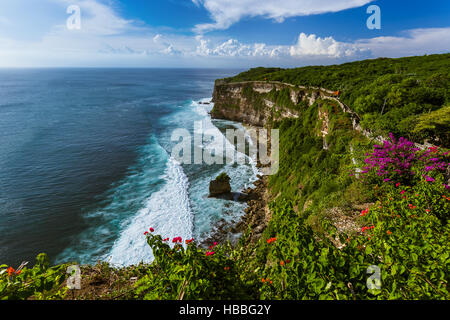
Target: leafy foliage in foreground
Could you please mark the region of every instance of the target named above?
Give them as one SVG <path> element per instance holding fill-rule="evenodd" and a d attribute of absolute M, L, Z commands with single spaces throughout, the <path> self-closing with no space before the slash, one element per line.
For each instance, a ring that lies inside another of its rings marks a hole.
<path fill-rule="evenodd" d="M 130 299 L 449 299 L 448 279 L 450 226 L 447 221 L 450 210 L 450 196 L 442 170 L 429 170 L 432 180 L 422 174 L 428 160 L 438 158 L 437 164 L 448 160 L 448 152 L 433 148 L 425 151 L 415 151 L 428 156 L 419 161 L 413 162 L 409 171 L 401 174 L 415 174 L 415 179 L 402 179 L 401 175 L 388 180 L 379 173 L 381 163 L 369 167 L 357 183 L 371 186 L 377 199 L 373 205 L 361 211 L 360 221 L 363 226 L 360 232 L 353 234 L 338 234 L 333 226 L 325 223 L 323 229 L 327 232 L 320 237 L 304 220 L 308 217 L 294 210 L 294 202 L 290 200 L 273 201 L 271 205 L 272 218 L 260 241 L 254 244 L 245 243 L 245 235 L 237 247 L 215 243 L 207 249 L 198 248 L 193 239 L 184 240 L 180 238 L 164 239 L 152 228 L 145 235 L 155 257 L 155 261 L 139 271 L 139 279 L 123 297 Z M 5 299 L 62 299 L 68 290 L 60 287 L 65 278 L 66 265 L 49 268 L 46 256 L 41 254 L 33 269 L 22 269 L 20 273 L 3 265 L 0 274 L 0 298 Z M 385 149 L 394 150 L 408 144 L 404 140 L 384 142 Z M 367 159 L 379 154 L 378 146 Z M 337 247 L 335 241 L 337 237 L 344 246 Z M 393 161 L 394 166 L 400 162 Z"/>
<path fill-rule="evenodd" d="M 182 239 L 177 237 L 172 240 L 175 245 L 171 247 L 167 242 L 168 238 L 162 239 L 160 235 L 155 235 L 148 233 L 147 238 L 148 244 L 152 247 L 155 261 L 149 269 L 147 275 L 138 281 L 136 291 L 136 298 L 156 300 L 165 299 L 173 300 L 178 299 L 249 299 L 256 298 L 252 282 L 239 272 L 236 253 L 231 247 L 214 244 L 206 251 L 197 247 L 192 239 L 186 241 L 186 248 L 181 245 Z"/>
<path fill-rule="evenodd" d="M 30 298 L 48 300 L 62 299 L 67 292 L 67 287 L 62 285 L 68 275 L 66 272 L 68 265 L 60 265 L 49 268 L 49 260 L 46 254 L 42 253 L 37 256 L 35 266 L 30 269 L 23 267 L 16 270 L 6 265 L 0 265 L 0 299 L 7 299 L 11 300 L 26 299 Z"/>
<path fill-rule="evenodd" d="M 300 119 L 285 119 L 272 125 L 280 130 L 280 168 L 278 174 L 270 178 L 269 184 L 274 198 L 270 205 L 272 217 L 260 240 L 255 243 L 248 242 L 245 234 L 237 246 L 213 244 L 209 249 L 200 248 L 192 239 L 164 238 L 151 228 L 145 235 L 155 257 L 153 264 L 127 267 L 120 270 L 121 277 L 139 278 L 135 283 L 114 278 L 118 274 L 104 263 L 92 281 L 96 283 L 108 282 L 127 283 L 126 287 L 94 298 L 129 299 L 449 299 L 448 275 L 450 263 L 448 240 L 450 236 L 449 216 L 450 198 L 447 173 L 450 159 L 447 150 L 438 148 L 419 150 L 407 139 L 392 137 L 381 145 L 375 144 L 351 129 L 351 120 L 332 101 L 318 100 L 313 106 L 299 105 Z M 310 84 L 336 89 L 343 89 L 332 84 L 342 80 L 345 99 L 356 101 L 365 89 L 393 70 L 401 76 L 398 82 L 396 76 L 383 78 L 395 85 L 385 93 L 401 106 L 408 98 L 403 89 L 426 83 L 437 90 L 424 90 L 425 98 L 441 102 L 441 88 L 449 89 L 445 74 L 433 74 L 448 67 L 449 54 L 396 60 L 382 59 L 339 66 L 305 68 L 301 72 L 274 70 L 265 75 L 261 68 L 255 78 L 303 82 L 309 78 Z M 19 272 L 5 265 L 0 266 L 0 299 L 67 299 L 67 290 L 61 286 L 66 278 L 67 264 L 49 268 L 47 256 L 41 254 L 32 270 L 24 268 Z M 442 142 L 448 137 L 448 107 L 432 109 L 431 113 L 415 113 L 418 125 L 402 128 L 401 124 L 393 131 L 438 136 Z M 336 207 L 350 212 L 354 203 L 367 205 L 356 220 L 360 228 L 355 232 L 339 232 L 329 221 L 326 211 Z M 381 117 L 375 116 L 375 127 L 387 129 L 383 124 L 386 114 L 395 115 L 399 108 L 389 105 Z M 274 100 L 285 105 L 290 103 L 283 92 L 269 92 Z M 325 114 L 328 121 L 328 133 L 325 138 L 328 149 L 324 149 L 324 138 L 321 134 Z M 371 123 L 371 113 L 364 111 L 365 123 Z M 315 71 L 327 72 L 327 68 L 335 72 L 326 77 Z M 355 90 L 345 92 L 345 86 L 355 85 Z M 420 81 L 404 80 L 409 76 L 417 77 Z M 392 117 L 392 127 L 401 122 Z M 239 80 L 252 76 L 250 71 Z M 445 91 L 446 102 L 449 94 Z"/>

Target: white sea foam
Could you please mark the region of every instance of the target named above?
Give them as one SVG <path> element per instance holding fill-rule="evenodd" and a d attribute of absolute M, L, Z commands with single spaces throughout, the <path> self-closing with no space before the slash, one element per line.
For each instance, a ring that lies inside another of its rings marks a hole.
<path fill-rule="evenodd" d="M 250 163 L 255 162 L 245 154 L 238 151 L 234 144 L 229 141 L 213 123 L 211 118 L 208 114 L 215 105 L 209 99 L 205 98 L 198 101 L 200 102 L 192 101 L 191 105 L 199 115 L 204 116 L 201 122 L 201 132 L 193 132 L 199 134 L 203 133 L 205 136 L 203 141 L 204 143 L 203 148 L 209 151 L 214 150 L 217 152 L 222 151 L 224 155 L 235 154 L 235 161 L 241 164 L 247 161 Z M 245 138 L 251 141 L 244 127 L 233 124 L 235 128 L 244 132 Z M 205 102 L 209 102 L 209 104 L 204 104 Z"/>
<path fill-rule="evenodd" d="M 152 252 L 146 241 L 144 234 L 151 227 L 155 229 L 155 234 L 159 234 L 164 238 L 168 237 L 171 239 L 177 236 L 187 239 L 192 237 L 193 221 L 188 194 L 189 181 L 180 164 L 173 159 L 169 159 L 165 172 L 165 176 L 166 184 L 158 191 L 152 194 L 138 214 L 127 223 L 119 238 L 114 244 L 109 256 L 106 260 L 109 260 L 112 264 L 127 265 L 137 264 L 142 261 L 147 262 L 151 262 L 153 258 Z"/>
<path fill-rule="evenodd" d="M 181 236 L 184 240 L 193 237 L 194 228 L 193 217 L 189 196 L 189 181 L 180 164 L 170 157 L 165 170 L 165 185 L 159 190 L 150 196 L 136 215 L 128 220 L 124 225 L 119 237 L 115 242 L 109 254 L 104 259 L 115 265 L 128 265 L 137 264 L 142 261 L 150 263 L 153 259 L 152 252 L 143 233 L 151 227 L 155 229 L 155 234 L 160 234 L 163 238 Z M 234 144 L 230 143 L 221 132 L 213 123 L 209 115 L 214 104 L 204 104 L 211 101 L 208 97 L 197 102 L 192 102 L 191 106 L 201 117 L 202 131 L 215 136 L 211 141 L 203 141 L 202 147 L 207 150 L 216 149 L 222 146 L 225 155 L 226 150 L 236 152 L 236 160 L 242 160 L 243 156 L 251 168 L 252 175 L 248 176 L 248 166 L 241 166 L 225 165 L 224 169 L 230 176 L 235 185 L 244 188 L 248 187 L 256 180 L 256 176 L 260 173 L 256 166 L 256 161 L 250 157 L 236 150 Z M 197 190 L 199 184 L 203 186 L 208 183 L 210 177 L 203 181 L 199 180 L 195 182 Z M 237 129 L 246 130 L 243 126 L 237 123 L 231 122 L 229 123 Z M 246 134 L 247 141 L 251 144 L 256 143 Z M 196 231 L 195 235 L 200 238 L 200 234 Z M 201 230 L 204 226 L 196 226 Z"/>

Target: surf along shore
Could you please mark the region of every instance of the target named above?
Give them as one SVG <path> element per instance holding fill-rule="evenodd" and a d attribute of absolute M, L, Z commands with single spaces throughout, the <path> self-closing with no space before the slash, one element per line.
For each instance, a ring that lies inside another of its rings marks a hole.
<path fill-rule="evenodd" d="M 261 174 L 260 168 L 269 167 L 273 161 L 270 146 L 270 138 L 268 138 L 266 149 L 270 158 L 270 163 L 266 165 L 262 164 L 258 158 L 256 162 L 256 166 L 260 172 L 257 176 L 257 180 L 253 183 L 254 187 L 250 187 L 238 192 L 233 191 L 232 193 L 239 195 L 232 200 L 246 202 L 247 206 L 244 210 L 244 213 L 238 221 L 227 222 L 225 219 L 221 219 L 215 227 L 215 231 L 206 239 L 199 244 L 205 248 L 210 246 L 215 242 L 223 244 L 229 241 L 233 246 L 244 234 L 248 241 L 253 242 L 257 241 L 266 227 L 271 217 L 271 214 L 268 205 L 270 194 L 268 188 L 268 180 L 269 176 Z M 241 122 L 246 131 L 262 129 L 263 128 Z M 260 141 L 260 148 L 264 141 Z"/>

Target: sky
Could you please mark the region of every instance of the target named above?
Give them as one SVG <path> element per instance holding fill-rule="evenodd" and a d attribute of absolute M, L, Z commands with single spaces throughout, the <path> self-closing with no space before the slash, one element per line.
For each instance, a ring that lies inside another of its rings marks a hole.
<path fill-rule="evenodd" d="M 0 67 L 162 67 L 247 68 L 260 66 L 293 67 L 308 65 L 326 65 L 379 57 L 397 57 L 450 52 L 450 1 L 445 0 L 209 0 L 0 0 Z"/>

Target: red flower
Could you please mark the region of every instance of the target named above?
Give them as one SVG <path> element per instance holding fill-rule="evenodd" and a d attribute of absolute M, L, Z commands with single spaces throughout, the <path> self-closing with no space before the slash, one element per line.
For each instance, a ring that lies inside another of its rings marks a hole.
<path fill-rule="evenodd" d="M 147 235 L 148 234 L 147 230 L 145 233 L 144 231 L 144 235 Z"/>
<path fill-rule="evenodd" d="M 389 229 L 387 232 L 388 235 L 391 235 L 392 233 Z"/>
<path fill-rule="evenodd" d="M 173 237 L 172 243 L 175 243 L 180 242 L 181 243 L 182 242 L 182 238 L 180 237 L 175 237 L 174 239 Z"/>
<path fill-rule="evenodd" d="M 194 239 L 192 238 L 190 239 L 185 240 L 185 243 L 188 244 L 192 242 L 193 242 Z"/>
<path fill-rule="evenodd" d="M 154 232 L 154 230 L 151 226 L 149 229 L 150 232 Z"/>
<path fill-rule="evenodd" d="M 206 254 L 206 256 L 211 256 L 215 254 L 215 252 L 213 251 L 207 251 Z"/>
<path fill-rule="evenodd" d="M 169 239 L 170 238 L 167 238 L 163 239 L 163 241 L 168 241 Z"/>
<path fill-rule="evenodd" d="M 269 244 L 277 240 L 275 237 L 273 237 L 269 239 L 267 241 L 268 245 Z"/>
<path fill-rule="evenodd" d="M 402 190 L 400 193 L 403 195 L 405 192 L 405 190 Z"/>

